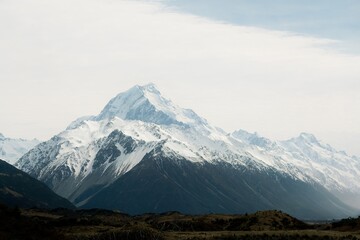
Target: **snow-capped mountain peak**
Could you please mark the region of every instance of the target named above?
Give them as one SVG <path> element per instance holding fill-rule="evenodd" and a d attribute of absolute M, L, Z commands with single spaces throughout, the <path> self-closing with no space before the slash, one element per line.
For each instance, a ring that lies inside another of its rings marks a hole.
<path fill-rule="evenodd" d="M 241 130 L 241 129 L 232 133 L 231 136 L 236 139 L 240 140 L 245 143 L 248 144 L 254 145 L 265 148 L 273 144 L 272 141 L 264 137 L 260 136 L 257 132 L 253 133 L 250 133 L 244 130 Z"/>
<path fill-rule="evenodd" d="M 256 133 L 250 133 L 244 130 L 240 129 L 232 133 L 232 135 L 237 137 L 238 138 L 242 140 L 244 140 L 254 137 L 259 135 Z"/>
<path fill-rule="evenodd" d="M 318 144 L 319 142 L 319 141 L 313 134 L 309 133 L 302 132 L 296 139 L 296 140 L 301 141 L 302 141 L 313 144 Z"/>
<path fill-rule="evenodd" d="M 0 158 L 11 164 L 14 164 L 20 157 L 39 143 L 40 142 L 36 139 L 30 140 L 9 138 L 0 133 Z"/>
<path fill-rule="evenodd" d="M 150 83 L 142 86 L 138 85 L 135 86 L 135 87 L 140 89 L 145 92 L 145 91 L 154 93 L 155 94 L 161 95 L 161 94 L 157 87 L 154 83 Z"/>
<path fill-rule="evenodd" d="M 320 140 L 316 138 L 313 134 L 303 132 L 297 137 L 284 141 L 282 141 L 282 145 L 292 146 L 292 151 L 295 151 L 294 147 L 302 150 L 312 148 L 320 148 L 330 152 L 338 152 L 337 150 L 332 147 L 328 144 L 324 143 Z M 344 155 L 348 155 L 345 152 Z"/>
<path fill-rule="evenodd" d="M 334 194 L 351 193 L 360 193 L 360 185 L 357 180 L 360 176 L 360 162 L 350 158 L 318 140 L 311 134 L 303 133 L 299 136 L 286 141 L 273 141 L 257 134 L 240 130 L 230 134 L 209 124 L 191 110 L 181 108 L 163 96 L 154 84 L 136 86 L 116 96 L 107 104 L 99 115 L 80 118 L 76 120 L 65 130 L 27 153 L 15 165 L 49 185 L 55 192 L 74 201 L 79 206 L 84 206 L 95 199 L 113 184 L 117 190 L 120 179 L 138 179 L 138 170 L 144 175 L 144 170 L 149 171 L 149 179 L 154 181 L 153 172 L 166 171 L 160 175 L 167 183 L 163 186 L 173 185 L 169 174 L 174 173 L 173 169 L 179 169 L 174 182 L 178 186 L 178 179 L 189 179 L 192 183 L 195 178 L 200 177 L 194 194 L 185 187 L 187 195 L 190 191 L 197 200 L 198 189 L 208 189 L 212 192 L 219 192 L 217 188 L 208 187 L 211 179 L 216 175 L 225 185 L 239 180 L 250 193 L 268 201 L 261 192 L 256 192 L 259 179 L 265 183 L 262 176 L 274 176 L 274 189 L 285 189 L 278 177 L 284 177 L 289 181 L 300 182 L 308 187 L 323 186 Z M 236 185 L 225 199 L 235 199 L 232 193 L 240 192 Z M 119 184 L 130 188 L 139 186 L 125 181 Z M 213 169 L 230 169 L 223 172 L 213 175 Z M 202 170 L 211 174 L 211 178 L 201 174 Z M 234 176 L 236 179 L 221 180 Z M 167 169 L 167 164 L 172 167 Z M 140 185 L 144 185 L 142 179 Z M 303 193 L 303 189 L 297 189 Z"/>
<path fill-rule="evenodd" d="M 151 83 L 143 86 L 136 85 L 127 91 L 119 94 L 108 103 L 99 115 L 94 118 L 97 120 L 109 119 L 114 117 L 118 117 L 125 120 L 138 120 L 163 125 L 178 124 L 176 125 L 206 124 L 206 120 L 203 119 L 191 110 L 180 108 L 167 98 L 163 97 L 155 85 Z"/>

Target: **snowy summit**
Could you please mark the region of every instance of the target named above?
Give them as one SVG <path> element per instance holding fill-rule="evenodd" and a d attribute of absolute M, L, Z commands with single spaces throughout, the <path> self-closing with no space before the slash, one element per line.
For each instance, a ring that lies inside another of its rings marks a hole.
<path fill-rule="evenodd" d="M 110 101 L 96 118 L 98 120 L 108 119 L 116 116 L 125 120 L 139 120 L 141 121 L 164 125 L 176 124 L 180 125 L 189 124 L 201 124 L 205 123 L 205 120 L 201 118 L 191 110 L 181 108 L 174 104 L 169 100 L 163 97 L 155 85 L 153 83 L 143 86 L 135 86 L 126 92 L 119 94 Z"/>
<path fill-rule="evenodd" d="M 315 209 L 321 209 L 323 216 L 336 216 L 327 214 L 332 211 L 337 216 L 343 212 L 348 212 L 348 208 L 330 195 L 333 194 L 350 204 L 346 196 L 352 196 L 351 199 L 360 199 L 360 183 L 355 180 L 360 178 L 360 165 L 358 159 L 350 157 L 317 140 L 314 135 L 302 133 L 299 137 L 285 141 L 273 141 L 260 136 L 256 133 L 252 134 L 242 130 L 230 134 L 210 124 L 191 110 L 181 108 L 163 96 L 153 83 L 143 86 L 135 86 L 111 99 L 99 115 L 80 118 L 72 123 L 67 129 L 46 142 L 42 143 L 27 153 L 17 162 L 16 166 L 47 184 L 57 193 L 79 206 L 112 208 L 118 205 L 107 205 L 103 191 L 108 191 L 110 195 L 122 188 L 118 184 L 125 187 L 134 184 L 136 189 L 141 189 L 141 178 L 136 177 L 134 182 L 126 184 L 119 183 L 132 174 L 138 175 L 145 171 L 141 166 L 147 165 L 146 169 L 156 169 L 162 173 L 160 178 L 167 176 L 164 181 L 170 180 L 180 185 L 186 196 L 190 193 L 196 195 L 199 189 L 204 189 L 204 195 L 194 199 L 211 199 L 209 209 L 220 211 L 217 195 L 211 189 L 216 187 L 217 191 L 230 191 L 223 194 L 224 198 L 221 206 L 227 206 L 224 211 L 240 211 L 245 205 L 227 201 L 241 196 L 234 196 L 240 191 L 249 191 L 249 198 L 262 196 L 259 204 L 252 200 L 248 203 L 255 208 L 279 208 L 277 197 L 257 192 L 259 179 L 263 179 L 265 185 L 271 183 L 275 189 L 281 189 L 285 205 L 287 197 L 292 198 L 292 189 L 298 189 L 299 199 L 306 194 L 307 198 L 302 204 L 313 202 L 324 202 L 321 206 L 311 206 L 311 211 L 301 216 L 305 217 L 314 214 Z M 209 186 L 208 180 L 217 174 L 223 177 Z M 196 191 L 188 187 L 187 181 L 199 184 Z M 177 170 L 165 168 L 164 165 L 174 163 Z M 187 179 L 192 170 L 197 171 L 193 176 L 200 179 Z M 294 209 L 280 208 L 298 214 L 303 214 Z M 150 206 L 143 211 L 156 211 Z M 238 179 L 247 175 L 246 182 Z M 303 193 L 304 189 L 308 189 L 309 194 Z M 179 170 L 181 174 L 172 177 Z M 199 206 L 202 212 L 207 210 Z M 184 204 L 184 209 L 177 209 L 188 211 Z M 150 182 L 157 179 L 149 178 Z M 144 194 L 143 190 L 137 196 Z M 232 179 L 235 175 L 240 177 Z M 132 196 L 127 195 L 120 198 Z"/>

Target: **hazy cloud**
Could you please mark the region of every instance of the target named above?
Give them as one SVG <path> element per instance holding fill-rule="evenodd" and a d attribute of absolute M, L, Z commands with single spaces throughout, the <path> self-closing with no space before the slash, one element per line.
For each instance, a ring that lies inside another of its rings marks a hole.
<path fill-rule="evenodd" d="M 226 24 L 195 16 L 178 13 L 158 2 L 100 0 L 1 0 L 0 5 L 0 70 L 1 84 L 0 107 L 1 114 L 0 131 L 9 136 L 48 138 L 65 128 L 67 124 L 79 116 L 97 114 L 110 98 L 135 84 L 154 82 L 164 93 L 181 106 L 193 109 L 213 123 L 229 131 L 241 128 L 258 132 L 272 138 L 286 138 L 304 131 L 312 132 L 338 147 L 345 148 L 352 153 L 360 153 L 357 143 L 360 139 L 360 78 L 360 57 L 335 51 L 332 47 L 333 40 L 306 37 L 287 32 L 274 31 L 258 28 Z"/>

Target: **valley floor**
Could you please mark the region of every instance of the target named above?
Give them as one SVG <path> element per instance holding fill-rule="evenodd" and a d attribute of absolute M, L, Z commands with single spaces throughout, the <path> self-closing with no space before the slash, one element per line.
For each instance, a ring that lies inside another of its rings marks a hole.
<path fill-rule="evenodd" d="M 351 240 L 360 239 L 359 219 L 346 219 L 336 223 L 309 225 L 279 211 L 268 211 L 242 215 L 208 215 L 190 216 L 175 212 L 160 214 L 147 214 L 135 216 L 98 209 L 88 210 L 73 210 L 61 209 L 51 210 L 10 208 L 0 205 L 0 240 L 13 240 L 17 239 L 26 240 L 41 240 L 45 239 L 60 240 L 115 240 L 120 239 L 139 240 L 143 239 L 150 240 L 191 240 L 233 240 L 237 239 L 252 240 L 267 240 L 298 239 Z"/>
<path fill-rule="evenodd" d="M 217 240 L 267 240 L 273 239 L 276 240 L 280 240 L 295 239 L 293 240 L 302 239 L 322 239 L 327 240 L 334 239 L 341 239 L 345 240 L 360 239 L 360 233 L 338 232 L 334 231 L 314 230 L 275 230 L 273 231 L 230 231 L 208 232 L 172 232 L 164 234 L 165 239 L 172 240 L 186 240 L 190 239 Z"/>

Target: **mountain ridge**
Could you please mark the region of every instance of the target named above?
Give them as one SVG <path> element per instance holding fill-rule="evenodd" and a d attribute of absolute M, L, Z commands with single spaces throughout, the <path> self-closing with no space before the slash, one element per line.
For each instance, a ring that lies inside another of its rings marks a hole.
<path fill-rule="evenodd" d="M 27 174 L 17 169 L 11 165 L 0 159 L 0 203 L 5 204 L 9 206 L 15 206 L 25 208 L 37 207 L 40 208 L 57 208 L 61 207 L 66 208 L 74 208 L 74 206 L 67 200 L 59 196 L 54 193 L 43 183 L 31 177 Z"/>
<path fill-rule="evenodd" d="M 1 132 L 0 134 L 0 158 L 7 162 L 11 164 L 14 164 L 20 157 L 38 144 L 40 143 L 40 141 L 36 139 L 29 140 L 20 138 L 17 139 L 13 138 L 5 137 Z"/>
<path fill-rule="evenodd" d="M 293 156 L 285 149 L 296 146 L 291 141 L 289 146 L 281 142 L 275 142 L 257 135 L 253 135 L 245 132 L 229 134 L 219 128 L 213 126 L 191 110 L 181 108 L 162 96 L 154 84 L 142 86 L 136 86 L 125 92 L 117 95 L 106 105 L 99 115 L 81 118 L 71 123 L 67 129 L 46 142 L 40 144 L 35 148 L 27 153 L 17 162 L 16 166 L 42 181 L 52 188 L 57 193 L 68 198 L 79 206 L 85 206 L 95 199 L 101 198 L 101 193 L 108 189 L 120 179 L 132 174 L 145 160 L 152 153 L 157 149 L 162 158 L 181 163 L 186 162 L 197 170 L 196 166 L 231 166 L 241 181 L 244 168 L 249 174 L 249 180 L 242 189 L 249 189 L 260 198 L 268 199 L 263 201 L 274 202 L 275 196 L 271 194 L 263 196 L 261 192 L 260 183 L 266 185 L 265 175 L 273 172 L 275 180 L 286 176 L 288 184 L 282 186 L 280 182 L 274 180 L 274 188 L 284 188 L 283 196 L 291 190 L 291 182 L 296 181 L 302 182 L 305 186 L 296 185 L 299 191 L 304 191 L 308 188 L 313 190 L 322 183 L 316 174 L 323 176 L 324 172 L 318 172 L 314 171 L 315 175 L 307 174 L 303 171 L 309 169 L 301 161 L 309 161 L 304 157 Z M 348 214 L 354 210 L 344 205 L 335 197 L 329 197 L 325 199 L 318 195 L 317 201 L 322 201 L 334 215 Z M 198 168 L 198 176 L 193 173 L 194 179 L 198 178 L 197 184 L 206 188 L 209 177 L 205 168 Z M 325 185 L 326 188 L 321 190 L 324 196 L 331 196 L 326 191 L 331 191 L 333 186 L 342 187 L 346 187 L 345 180 L 341 178 L 330 179 L 332 184 Z M 221 194 L 221 188 L 211 190 L 220 193 L 221 199 L 230 198 L 236 198 L 235 185 L 222 185 L 218 188 L 232 187 L 226 194 Z M 168 177 L 186 183 L 186 172 L 183 168 L 175 168 L 183 174 L 173 173 Z M 178 192 L 180 198 L 185 196 L 189 192 L 194 195 L 196 190 L 188 184 L 181 187 L 186 190 Z M 303 134 L 305 140 L 315 141 L 313 137 Z M 250 201 L 255 209 L 261 205 L 255 201 Z M 208 206 L 215 206 L 219 198 L 212 198 L 213 203 Z M 138 192 L 142 199 L 150 197 Z M 135 185 L 134 190 L 139 191 L 141 185 Z M 307 204 L 316 199 L 306 199 Z M 215 168 L 211 171 L 218 172 L 220 168 Z M 223 172 L 224 179 L 230 177 Z M 357 172 L 349 177 L 357 177 Z M 306 207 L 304 202 L 298 206 Z M 293 164 L 291 160 L 296 160 L 297 164 Z M 200 197 L 205 201 L 205 194 Z M 315 212 L 311 210 L 308 217 Z M 152 170 L 158 172 L 158 167 Z M 133 185 L 141 183 L 135 181 Z M 255 179 L 264 179 L 259 182 Z M 149 183 L 154 180 L 150 178 Z M 311 147 L 315 145 L 305 145 Z M 331 217 L 331 213 L 326 216 Z"/>
<path fill-rule="evenodd" d="M 272 161 L 271 165 L 277 168 L 282 169 L 286 165 L 290 164 L 295 168 L 292 168 L 295 172 L 298 168 L 304 177 L 307 176 L 324 186 L 339 198 L 354 207 L 359 208 L 358 201 L 360 198 L 360 182 L 356 180 L 360 178 L 360 158 L 348 155 L 343 151 L 338 151 L 329 145 L 324 143 L 316 138 L 313 134 L 306 133 L 302 133 L 297 137 L 282 141 L 273 141 L 255 134 L 248 133 L 242 130 L 241 134 L 233 133 L 233 136 L 243 141 L 247 141 L 252 144 L 256 145 L 261 151 L 273 156 L 276 161 Z"/>

